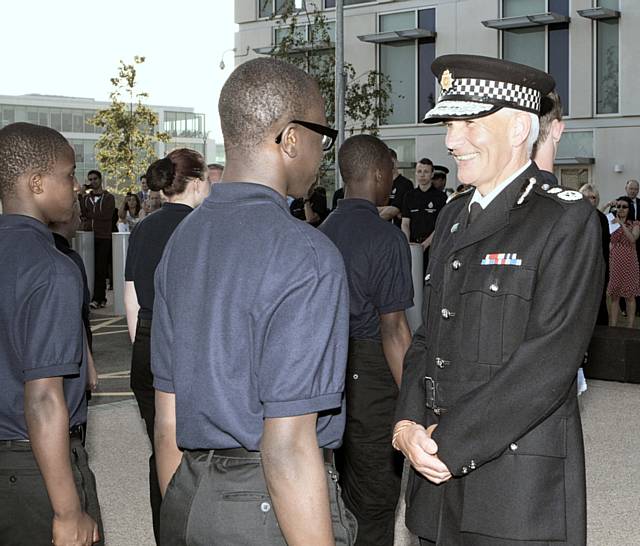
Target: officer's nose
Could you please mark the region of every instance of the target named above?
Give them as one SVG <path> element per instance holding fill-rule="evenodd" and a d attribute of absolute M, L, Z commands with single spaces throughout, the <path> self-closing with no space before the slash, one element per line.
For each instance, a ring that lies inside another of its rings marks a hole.
<path fill-rule="evenodd" d="M 447 123 L 447 132 L 445 140 L 445 144 L 449 151 L 451 153 L 461 146 L 464 141 L 464 129 L 465 125 L 464 121 L 451 121 Z"/>

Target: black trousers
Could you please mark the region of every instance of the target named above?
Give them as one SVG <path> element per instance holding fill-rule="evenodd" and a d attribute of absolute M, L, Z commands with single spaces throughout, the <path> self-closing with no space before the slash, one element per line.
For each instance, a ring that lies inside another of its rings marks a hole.
<path fill-rule="evenodd" d="M 0 545 L 5 546 L 42 546 L 51 545 L 53 512 L 41 473 L 32 452 L 30 443 L 17 441 L 0 441 Z M 72 470 L 82 509 L 97 522 L 100 535 L 99 545 L 104 545 L 104 536 L 99 503 L 96 488 L 95 478 L 88 464 L 87 455 L 80 439 L 72 438 L 70 442 L 70 456 Z"/>
<path fill-rule="evenodd" d="M 154 434 L 155 404 L 155 392 L 153 386 L 153 379 L 150 361 L 150 343 L 151 321 L 138 319 L 135 341 L 133 346 L 130 381 L 131 387 L 136 398 L 141 416 L 145 423 L 148 436 L 151 443 L 152 452 L 149 461 L 149 486 L 154 535 L 157 543 L 159 542 L 160 511 L 162 499 L 158 481 L 155 457 Z"/>
<path fill-rule="evenodd" d="M 108 274 L 109 261 L 112 253 L 112 243 L 111 239 L 100 239 L 94 237 L 94 291 L 92 300 L 100 303 L 106 301 L 106 281 Z"/>
<path fill-rule="evenodd" d="M 185 451 L 182 460 L 167 489 L 162 506 L 161 546 L 286 546 L 286 542 L 278 525 L 272 502 L 267 489 L 259 452 L 230 455 L 212 451 Z M 347 512 L 340 497 L 337 475 L 333 466 L 325 463 L 334 535 L 337 546 L 353 546 L 358 526 L 352 515 Z M 223 451 L 245 451 L 240 449 Z"/>
<path fill-rule="evenodd" d="M 345 505 L 356 517 L 358 524 L 358 536 L 356 544 L 360 546 L 393 546 L 394 540 L 395 511 L 400 492 L 402 472 L 402 455 L 391 447 L 394 411 L 398 390 L 385 359 L 381 343 L 350 339 L 346 383 L 347 422 L 342 447 L 336 454 L 336 466 L 340 475 Z"/>

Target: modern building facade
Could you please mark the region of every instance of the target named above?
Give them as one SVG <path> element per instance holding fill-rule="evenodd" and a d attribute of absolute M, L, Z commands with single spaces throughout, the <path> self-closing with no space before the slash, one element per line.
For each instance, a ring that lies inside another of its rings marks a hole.
<path fill-rule="evenodd" d="M 640 137 L 640 80 L 634 59 L 640 58 L 640 42 L 636 34 L 640 26 L 640 1 L 630 0 L 344 0 L 345 59 L 354 65 L 358 74 L 377 69 L 391 78 L 393 113 L 381 128 L 380 136 L 397 151 L 401 162 L 410 163 L 423 156 L 450 168 L 449 186 L 455 185 L 455 165 L 444 146 L 444 126 L 424 126 L 420 121 L 439 93 L 438 85 L 430 70 L 430 64 L 436 56 L 453 53 L 469 53 L 503 58 L 535 66 L 553 75 L 564 104 L 566 128 L 558 153 L 556 173 L 562 184 L 576 188 L 586 182 L 595 183 L 604 200 L 622 194 L 626 180 L 640 177 L 640 155 L 636 152 Z M 266 52 L 281 38 L 277 15 L 287 0 L 235 0 L 235 20 L 239 27 L 236 37 L 236 51 L 249 54 L 236 56 L 237 64 Z M 315 7 L 323 11 L 329 22 L 335 21 L 335 0 L 306 0 L 306 8 L 311 14 Z M 306 16 L 303 10 L 298 18 L 303 33 Z"/>
<path fill-rule="evenodd" d="M 0 95 L 0 129 L 10 123 L 23 121 L 51 127 L 61 132 L 69 141 L 75 150 L 77 179 L 81 182 L 85 181 L 88 170 L 99 168 L 95 158 L 95 145 L 103 130 L 88 123 L 98 110 L 108 107 L 110 103 L 92 100 L 94 99 L 30 94 L 17 96 Z M 149 105 L 159 115 L 159 130 L 167 132 L 173 137 L 169 142 L 156 144 L 156 152 L 159 158 L 173 149 L 183 147 L 194 149 L 203 154 L 211 163 L 218 157 L 215 141 L 207 138 L 204 114 L 194 112 L 193 108 Z"/>

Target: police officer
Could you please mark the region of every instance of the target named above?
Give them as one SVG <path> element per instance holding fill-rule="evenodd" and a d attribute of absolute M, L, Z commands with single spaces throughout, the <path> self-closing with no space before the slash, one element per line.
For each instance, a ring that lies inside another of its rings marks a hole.
<path fill-rule="evenodd" d="M 346 140 L 339 150 L 338 162 L 347 193 L 320 228 L 336 245 L 344 258 L 349 282 L 350 312 L 349 328 L 350 332 L 346 395 L 347 403 L 347 423 L 338 465 L 345 503 L 358 519 L 358 544 L 366 546 L 393 546 L 396 503 L 399 496 L 402 464 L 394 453 L 390 443 L 395 404 L 402 373 L 402 362 L 412 337 L 405 316 L 405 310 L 413 305 L 410 246 L 401 232 L 379 216 L 376 207 L 386 202 L 392 182 L 392 158 L 385 144 L 372 135 L 357 135 Z"/>
<path fill-rule="evenodd" d="M 423 268 L 426 272 L 429 258 L 429 248 L 431 244 L 438 214 L 447 202 L 446 194 L 432 185 L 433 163 L 429 158 L 421 158 L 416 165 L 416 181 L 417 187 L 407 193 L 404 197 L 402 211 L 402 229 L 410 242 L 420 244 L 424 252 Z"/>
<path fill-rule="evenodd" d="M 394 176 L 392 188 L 386 205 L 378 208 L 380 216 L 385 220 L 392 220 L 397 227 L 401 227 L 401 222 L 402 218 L 401 211 L 405 195 L 409 192 L 414 189 L 412 181 L 405 177 L 399 172 L 397 152 L 391 148 L 390 151 L 393 162 L 393 176 Z"/>
<path fill-rule="evenodd" d="M 285 196 L 303 197 L 316 178 L 323 152 L 331 148 L 337 132 L 327 127 L 322 99 L 314 79 L 291 64 L 269 58 L 248 61 L 236 68 L 221 90 L 219 109 L 227 159 L 222 180 L 214 185 L 208 198 L 177 227 L 156 270 L 152 333 L 152 368 L 156 393 L 156 448 L 160 488 L 164 494 L 161 512 L 161 544 L 222 544 L 226 546 L 303 544 L 328 546 L 353 543 L 354 530 L 339 498 L 331 449 L 339 447 L 344 427 L 343 394 L 348 337 L 348 303 L 346 274 L 340 253 L 321 232 L 290 215 Z"/>
<path fill-rule="evenodd" d="M 555 86 L 552 78 L 539 70 L 501 60 L 467 55 L 450 55 L 437 58 L 431 66 L 443 90 L 437 105 L 424 116 L 427 123 L 446 122 L 446 144 L 456 162 L 460 181 L 475 187 L 449 202 L 438 219 L 424 294 L 424 325 L 417 333 L 408 352 L 398 401 L 393 443 L 407 456 L 413 468 L 408 485 L 406 524 L 425 544 L 479 546 L 537 546 L 551 544 L 586 545 L 585 478 L 582 432 L 576 396 L 576 375 L 593 330 L 604 276 L 597 213 L 577 192 L 547 185 L 529 156 L 536 137 L 541 98 Z"/>
<path fill-rule="evenodd" d="M 93 477 L 82 442 L 86 417 L 87 350 L 81 315 L 82 303 L 82 281 L 80 271 L 69 258 L 56 250 L 48 224 L 71 221 L 76 196 L 75 161 L 73 149 L 62 135 L 53 129 L 25 123 L 15 123 L 0 129 L 0 191 L 4 212 L 0 219 L 0 253 L 3 261 L 0 271 L 0 451 L 0 543 L 4 546 L 43 545 L 87 546 L 101 540 L 100 511 Z"/>

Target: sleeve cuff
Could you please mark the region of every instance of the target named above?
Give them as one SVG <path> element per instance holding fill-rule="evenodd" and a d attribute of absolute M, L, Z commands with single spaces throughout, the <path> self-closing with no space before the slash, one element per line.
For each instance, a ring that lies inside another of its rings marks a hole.
<path fill-rule="evenodd" d="M 81 372 L 78 363 L 65 363 L 42 367 L 26 368 L 23 370 L 24 382 L 46 378 L 77 375 Z"/>
<path fill-rule="evenodd" d="M 155 376 L 153 381 L 153 385 L 154 389 L 164 392 L 171 393 L 175 393 L 174 385 L 173 385 L 172 381 L 163 379 Z"/>
<path fill-rule="evenodd" d="M 394 312 L 401 311 L 411 308 L 414 304 L 413 299 L 408 299 L 410 300 L 405 300 L 401 302 L 396 302 L 392 304 L 378 308 L 379 314 L 386 314 Z"/>
<path fill-rule="evenodd" d="M 263 402 L 264 414 L 265 418 L 289 417 L 314 413 L 341 407 L 342 401 L 342 392 L 326 394 L 311 398 L 301 400 L 285 401 L 277 401 Z"/>

